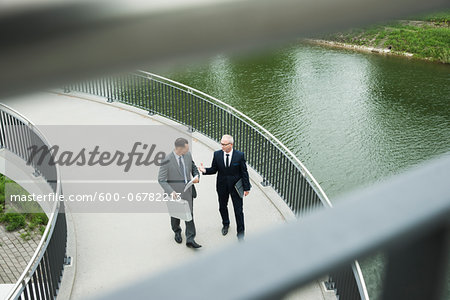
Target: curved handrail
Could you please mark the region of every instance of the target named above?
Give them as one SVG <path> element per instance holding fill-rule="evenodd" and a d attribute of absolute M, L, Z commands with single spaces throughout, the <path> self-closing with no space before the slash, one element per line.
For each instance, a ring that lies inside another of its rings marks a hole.
<path fill-rule="evenodd" d="M 362 275 L 362 271 L 358 261 L 356 259 L 353 263 L 358 277 L 359 277 L 360 282 L 361 286 L 360 287 L 363 294 L 362 297 L 363 295 L 362 299 L 366 299 L 369 300 L 369 297 L 363 274 Z"/>
<path fill-rule="evenodd" d="M 265 135 L 275 142 L 283 151 L 286 154 L 297 163 L 308 177 L 314 184 L 329 207 L 333 206 L 331 202 L 326 194 L 320 185 L 311 173 L 306 167 L 296 156 L 292 151 L 288 149 L 285 145 L 266 129 L 258 123 L 246 115 L 235 108 L 224 102 L 216 98 L 196 89 L 181 83 L 172 80 L 165 77 L 141 70 L 138 71 L 148 76 L 154 77 L 168 82 L 181 88 L 190 93 L 194 92 L 225 107 L 230 111 L 236 114 L 242 118 L 246 120 L 258 129 Z"/>
<path fill-rule="evenodd" d="M 30 260 L 13 288 L 6 297 L 6 299 L 13 299 L 19 295 L 25 286 L 25 280 L 28 274 L 30 278 L 36 269 L 47 247 L 54 230 L 60 206 L 60 201 L 55 201 L 52 208 L 50 215 L 49 221 L 38 245 Z M 0 102 L 0 110 L 5 112 L 27 125 L 34 133 L 38 135 L 47 146 L 50 146 L 50 144 L 45 136 L 30 120 L 12 108 Z M 61 194 L 61 186 L 59 166 L 55 164 L 56 172 L 56 184 L 55 199 L 59 199 L 59 195 Z"/>

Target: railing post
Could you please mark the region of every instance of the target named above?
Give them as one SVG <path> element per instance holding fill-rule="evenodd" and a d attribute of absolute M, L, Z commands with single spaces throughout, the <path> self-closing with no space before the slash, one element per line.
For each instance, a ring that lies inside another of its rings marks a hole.
<path fill-rule="evenodd" d="M 64 258 L 64 265 L 66 265 L 70 266 L 72 262 L 72 258 L 69 256 L 65 255 Z"/>
<path fill-rule="evenodd" d="M 261 185 L 264 187 L 267 187 L 269 184 L 268 180 L 265 178 L 264 178 L 262 182 L 261 181 Z"/>
<path fill-rule="evenodd" d="M 34 177 L 38 177 L 42 174 L 41 173 L 38 169 L 34 169 L 34 172 L 32 174 Z"/>
<path fill-rule="evenodd" d="M 334 290 L 335 290 L 335 284 L 331 276 L 329 274 L 327 281 L 324 282 L 326 289 L 331 291 Z"/>

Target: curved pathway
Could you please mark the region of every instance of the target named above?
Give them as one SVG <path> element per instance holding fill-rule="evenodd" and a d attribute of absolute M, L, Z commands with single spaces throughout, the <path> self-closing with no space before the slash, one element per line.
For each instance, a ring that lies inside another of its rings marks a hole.
<path fill-rule="evenodd" d="M 225 237 L 221 235 L 221 223 L 215 189 L 215 176 L 202 176 L 201 183 L 196 186 L 199 195 L 194 204 L 197 233 L 196 241 L 204 246 L 196 251 L 174 242 L 168 215 L 164 213 L 73 213 L 67 212 L 69 229 L 68 253 L 72 258 L 72 264 L 65 268 L 59 299 L 83 299 L 101 294 L 107 290 L 119 288 L 150 274 L 172 267 L 230 244 L 237 243 L 234 218 L 230 201 L 230 212 L 231 222 L 230 233 Z M 106 103 L 105 99 L 85 94 L 66 94 L 54 92 L 42 93 L 1 101 L 20 112 L 38 125 L 98 124 L 131 125 L 165 123 L 170 125 L 175 123 L 159 116 L 148 116 L 145 111 L 118 103 Z M 271 188 L 261 186 L 259 177 L 254 171 L 250 170 L 253 189 L 244 202 L 244 207 L 246 226 L 246 239 L 293 218 L 289 209 Z M 194 132 L 191 150 L 195 162 L 209 165 L 214 150 L 219 149 L 219 145 L 199 134 Z M 320 286 L 320 282 L 314 282 L 291 297 L 293 299 L 336 299 L 331 292 L 325 292 Z M 64 188 L 64 174 L 62 175 L 64 193 L 71 192 Z M 56 144 L 59 141 L 49 141 Z"/>

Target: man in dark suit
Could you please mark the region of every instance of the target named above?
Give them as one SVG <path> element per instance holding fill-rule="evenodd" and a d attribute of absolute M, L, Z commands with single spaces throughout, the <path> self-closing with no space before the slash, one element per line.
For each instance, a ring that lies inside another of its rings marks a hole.
<path fill-rule="evenodd" d="M 219 211 L 221 215 L 223 224 L 222 235 L 227 235 L 230 223 L 227 204 L 230 195 L 232 200 L 237 226 L 237 236 L 240 241 L 243 240 L 245 228 L 244 223 L 243 204 L 243 200 L 235 189 L 235 183 L 241 179 L 244 192 L 244 196 L 248 196 L 250 189 L 250 185 L 246 162 L 244 153 L 233 149 L 234 140 L 232 136 L 228 135 L 224 135 L 221 140 L 222 149 L 214 152 L 212 163 L 210 168 L 205 168 L 202 163 L 199 169 L 203 174 L 208 175 L 218 173 L 216 183 L 216 187 L 219 203 Z"/>
<path fill-rule="evenodd" d="M 193 216 L 193 200 L 197 195 L 194 185 L 193 185 L 185 192 L 183 192 L 186 184 L 192 179 L 191 174 L 200 176 L 200 175 L 189 151 L 188 141 L 182 137 L 175 140 L 175 149 L 167 155 L 159 171 L 158 180 L 165 193 L 171 195 L 173 199 L 177 199 L 177 197 L 188 201 L 190 210 L 192 215 L 192 221 L 185 221 L 186 229 L 186 246 L 192 248 L 199 248 L 202 246 L 195 242 L 196 231 Z M 171 217 L 171 227 L 175 234 L 174 240 L 178 243 L 182 243 L 180 219 Z M 198 183 L 199 179 L 197 178 L 193 183 Z"/>

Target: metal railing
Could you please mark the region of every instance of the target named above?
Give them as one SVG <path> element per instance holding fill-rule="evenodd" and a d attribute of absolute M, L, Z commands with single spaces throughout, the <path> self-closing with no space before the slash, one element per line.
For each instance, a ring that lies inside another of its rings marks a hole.
<path fill-rule="evenodd" d="M 58 200 L 54 202 L 46 228 L 38 245 L 28 264 L 15 285 L 8 295 L 6 299 L 54 299 L 57 295 L 62 276 L 64 264 L 66 260 L 67 227 L 64 209 L 64 202 Z M 34 176 L 41 176 L 47 183 L 55 195 L 55 199 L 58 199 L 62 192 L 58 166 L 54 164 L 50 164 L 50 154 L 46 155 L 42 162 L 37 161 L 37 156 L 28 162 L 29 154 L 29 147 L 35 145 L 39 147 L 45 145 L 50 147 L 50 145 L 45 137 L 32 122 L 28 120 L 18 112 L 5 105 L 0 104 L 0 148 L 7 150 L 19 157 L 35 169 Z"/>
<path fill-rule="evenodd" d="M 136 73 L 100 79 L 72 85 L 65 88 L 66 92 L 73 90 L 100 96 L 107 98 L 109 102 L 117 101 L 146 110 L 151 114 L 157 114 L 187 126 L 189 130 L 198 132 L 215 141 L 220 141 L 223 134 L 230 134 L 236 137 L 234 148 L 245 153 L 248 164 L 263 177 L 262 186 L 270 185 L 280 196 L 297 216 L 301 217 L 321 208 L 333 206 L 317 181 L 300 160 L 281 142 L 274 136 L 260 125 L 244 114 L 227 104 L 215 98 L 188 86 L 148 72 L 140 71 Z M 345 295 L 345 299 L 368 299 L 368 295 L 363 277 L 358 262 L 354 262 L 337 273 L 330 274 L 327 286 L 334 289 L 338 295 Z"/>

